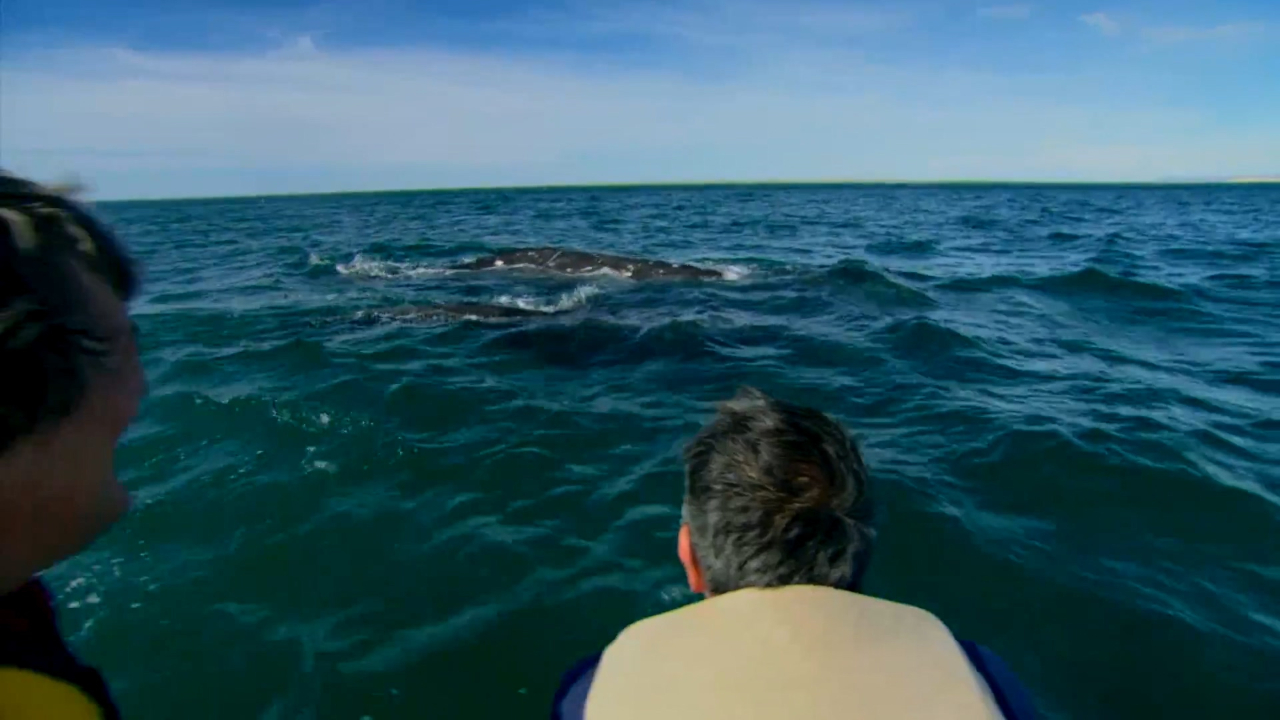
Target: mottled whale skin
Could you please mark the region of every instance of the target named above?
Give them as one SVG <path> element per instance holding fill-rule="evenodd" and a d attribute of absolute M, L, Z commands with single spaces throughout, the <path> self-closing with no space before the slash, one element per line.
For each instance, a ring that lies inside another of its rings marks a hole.
<path fill-rule="evenodd" d="M 540 247 L 506 251 L 451 266 L 454 270 L 483 270 L 501 267 L 535 267 L 567 274 L 581 274 L 609 270 L 629 278 L 639 280 L 662 279 L 723 279 L 723 274 L 719 271 L 670 262 L 548 247 Z"/>
<path fill-rule="evenodd" d="M 478 303 L 452 303 L 435 305 L 410 305 L 362 311 L 353 320 L 358 324 L 371 324 L 387 320 L 450 320 L 465 319 L 488 320 L 513 320 L 549 316 L 558 313 L 551 311 L 534 310 L 509 306 Z"/>

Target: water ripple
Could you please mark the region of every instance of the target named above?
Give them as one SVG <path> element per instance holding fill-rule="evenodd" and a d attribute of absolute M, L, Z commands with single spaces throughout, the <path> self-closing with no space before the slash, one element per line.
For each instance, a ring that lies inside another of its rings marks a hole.
<path fill-rule="evenodd" d="M 868 458 L 884 514 L 883 543 L 868 579 L 872 593 L 933 609 L 958 632 L 995 648 L 1029 684 L 1049 717 L 1272 718 L 1280 700 L 1272 669 L 1280 665 L 1280 570 L 1273 538 L 1280 537 L 1280 330 L 1275 188 L 785 186 L 410 193 L 103 205 L 148 268 L 136 311 L 153 392 L 117 459 L 137 502 L 133 517 L 96 548 L 51 573 L 75 641 L 106 668 L 130 717 L 504 717 L 543 714 L 560 671 L 637 618 L 691 601 L 673 550 L 683 484 L 679 451 L 716 402 L 745 382 L 834 413 L 854 431 Z M 735 270 L 735 281 L 685 284 L 442 271 L 446 265 L 502 247 L 551 244 Z M 352 323 L 362 310 L 446 302 L 501 304 L 566 313 L 526 323 Z"/>

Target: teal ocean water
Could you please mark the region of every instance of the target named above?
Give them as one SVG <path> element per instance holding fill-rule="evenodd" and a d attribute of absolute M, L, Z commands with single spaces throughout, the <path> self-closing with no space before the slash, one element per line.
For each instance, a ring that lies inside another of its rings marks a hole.
<path fill-rule="evenodd" d="M 957 632 L 995 648 L 1023 678 L 1050 718 L 1280 718 L 1280 187 L 779 187 L 775 186 L 441 192 L 108 204 L 100 206 L 145 265 L 146 291 L 135 306 L 152 391 L 118 458 L 137 503 L 133 514 L 89 552 L 50 573 L 76 647 L 106 671 L 129 718 L 417 718 L 544 717 L 559 673 L 633 620 L 692 601 L 673 551 L 682 483 L 679 450 L 718 401 L 746 382 L 833 413 L 855 431 L 869 459 L 884 525 L 867 592 L 932 609 Z M 550 244 L 694 263 L 724 270 L 723 281 L 637 282 L 606 274 L 556 278 L 507 269 L 453 274 L 441 268 L 497 248 Z M 353 321 L 380 307 L 458 300 L 566 311 L 520 322 Z"/>

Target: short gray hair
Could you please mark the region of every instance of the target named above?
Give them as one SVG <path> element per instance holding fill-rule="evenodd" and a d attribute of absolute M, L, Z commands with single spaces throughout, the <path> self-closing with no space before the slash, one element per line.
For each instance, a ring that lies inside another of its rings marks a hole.
<path fill-rule="evenodd" d="M 775 399 L 748 386 L 720 406 L 717 414 L 685 448 L 686 476 L 683 519 L 689 525 L 692 543 L 710 593 L 719 594 L 742 588 L 810 584 L 857 590 L 870 558 L 875 535 L 866 466 L 856 445 L 839 422 L 814 409 Z"/>

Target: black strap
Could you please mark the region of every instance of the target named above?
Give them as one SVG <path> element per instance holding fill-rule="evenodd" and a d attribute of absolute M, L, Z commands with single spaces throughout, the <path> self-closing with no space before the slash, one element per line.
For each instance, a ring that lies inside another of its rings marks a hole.
<path fill-rule="evenodd" d="M 99 706 L 104 720 L 120 720 L 119 711 L 102 676 L 94 669 L 80 662 L 67 647 L 57 627 L 57 618 L 47 588 L 38 580 L 33 580 L 11 593 L 0 597 L 0 666 L 13 667 L 38 673 L 72 685 L 83 692 Z"/>

